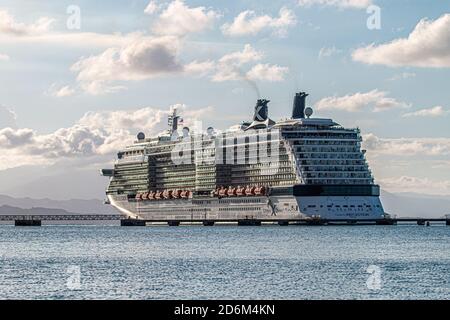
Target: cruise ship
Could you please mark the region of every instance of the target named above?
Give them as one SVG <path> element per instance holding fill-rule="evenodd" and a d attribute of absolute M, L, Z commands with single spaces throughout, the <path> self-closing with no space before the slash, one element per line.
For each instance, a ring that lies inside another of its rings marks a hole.
<path fill-rule="evenodd" d="M 306 106 L 306 92 L 295 93 L 291 117 L 276 122 L 269 118 L 268 106 L 269 100 L 259 99 L 256 104 L 252 121 L 244 122 L 222 132 L 210 127 L 206 130 L 181 127 L 182 119 L 175 108 L 169 115 L 167 132 L 148 139 L 143 132 L 139 133 L 134 143 L 119 151 L 113 169 L 103 169 L 102 174 L 110 179 L 106 192 L 107 202 L 119 210 L 126 218 L 150 221 L 184 222 L 203 221 L 239 221 L 246 220 L 272 222 L 309 220 L 313 219 L 351 222 L 372 221 L 386 218 L 380 199 L 380 187 L 376 185 L 361 145 L 362 137 L 358 128 L 346 128 L 330 119 L 312 117 L 313 109 Z"/>

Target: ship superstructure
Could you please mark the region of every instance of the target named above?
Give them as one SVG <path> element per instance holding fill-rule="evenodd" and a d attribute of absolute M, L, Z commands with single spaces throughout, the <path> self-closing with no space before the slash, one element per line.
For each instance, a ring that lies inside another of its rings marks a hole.
<path fill-rule="evenodd" d="M 315 218 L 340 220 L 371 220 L 384 218 L 384 211 L 379 198 L 379 186 L 375 184 L 361 145 L 362 140 L 359 129 L 344 128 L 330 119 L 312 118 L 312 108 L 306 108 L 306 93 L 301 92 L 295 95 L 291 118 L 275 122 L 268 117 L 268 100 L 258 99 L 252 121 L 243 123 L 223 132 L 219 132 L 211 127 L 204 131 L 178 127 L 181 119 L 176 110 L 169 116 L 169 131 L 156 137 L 146 138 L 143 133 L 139 133 L 136 141 L 119 152 L 113 169 L 102 169 L 103 174 L 111 178 L 106 192 L 109 202 L 128 217 L 147 220 L 170 221 L 259 219 L 263 220 L 302 219 Z"/>

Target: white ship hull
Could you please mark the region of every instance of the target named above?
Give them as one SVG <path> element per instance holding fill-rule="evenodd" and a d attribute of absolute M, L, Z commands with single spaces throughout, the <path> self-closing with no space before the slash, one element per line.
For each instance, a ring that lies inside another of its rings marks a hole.
<path fill-rule="evenodd" d="M 385 216 L 379 197 L 373 196 L 316 196 L 312 197 L 282 196 L 211 198 L 158 200 L 130 201 L 126 196 L 116 195 L 107 196 L 111 204 L 119 210 L 125 216 L 129 218 L 148 220 L 163 221 L 222 220 L 234 221 L 242 219 L 269 220 L 301 219 L 316 218 L 327 220 L 353 220 L 357 221 L 381 219 Z"/>

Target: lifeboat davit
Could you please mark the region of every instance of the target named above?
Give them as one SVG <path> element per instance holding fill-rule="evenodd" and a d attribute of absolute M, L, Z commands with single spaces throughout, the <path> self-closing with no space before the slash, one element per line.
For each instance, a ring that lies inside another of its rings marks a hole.
<path fill-rule="evenodd" d="M 157 191 L 155 195 L 155 199 L 161 199 L 162 197 L 162 192 L 158 191 Z"/>
<path fill-rule="evenodd" d="M 136 194 L 135 199 L 135 200 L 140 201 L 138 200 L 142 200 L 141 195 L 142 194 Z"/>
<path fill-rule="evenodd" d="M 180 196 L 182 196 L 180 197 L 184 199 L 187 198 L 187 192 L 189 191 L 182 191 Z"/>
<path fill-rule="evenodd" d="M 238 187 L 236 190 L 236 195 L 239 196 L 243 196 L 245 192 L 245 188 L 241 187 Z"/>
<path fill-rule="evenodd" d="M 148 194 L 150 193 L 145 192 L 147 193 L 142 194 L 142 200 L 148 200 Z"/>
<path fill-rule="evenodd" d="M 154 200 L 155 198 L 155 191 L 154 193 L 153 191 L 148 194 L 148 199 L 150 200 Z"/>
<path fill-rule="evenodd" d="M 255 187 L 251 187 L 249 186 L 247 187 L 246 187 L 245 191 L 245 195 L 247 196 L 251 196 L 255 194 Z"/>

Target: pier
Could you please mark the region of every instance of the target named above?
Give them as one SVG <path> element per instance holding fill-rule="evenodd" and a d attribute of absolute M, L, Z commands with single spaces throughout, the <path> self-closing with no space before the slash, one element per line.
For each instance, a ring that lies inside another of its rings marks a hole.
<path fill-rule="evenodd" d="M 121 226 L 143 226 L 155 224 L 162 225 L 175 226 L 195 224 L 206 226 L 213 226 L 219 224 L 225 224 L 243 226 L 260 226 L 263 224 L 273 224 L 281 226 L 297 225 L 310 226 L 314 226 L 339 225 L 343 226 L 356 225 L 395 225 L 403 223 L 415 223 L 418 225 L 428 226 L 432 223 L 443 223 L 448 226 L 450 226 L 450 217 L 448 216 L 444 218 L 398 218 L 376 219 L 363 219 L 359 220 L 337 219 L 318 219 L 314 218 L 308 219 L 282 219 L 278 220 L 270 219 L 225 219 L 207 220 L 201 219 L 179 220 L 154 220 L 132 219 L 121 219 Z"/>
<path fill-rule="evenodd" d="M 428 226 L 432 223 L 443 223 L 450 227 L 450 215 L 442 218 L 398 218 L 347 220 L 349 219 L 322 219 L 318 218 L 296 219 L 257 219 L 253 218 L 239 219 L 201 219 L 179 220 L 150 220 L 125 218 L 118 214 L 102 215 L 80 214 L 78 215 L 0 215 L 0 221 L 14 221 L 15 226 L 41 226 L 43 221 L 120 221 L 120 226 L 139 227 L 154 224 L 163 224 L 174 227 L 182 225 L 197 224 L 205 226 L 213 226 L 219 224 L 225 224 L 243 226 L 260 226 L 263 224 L 272 224 L 281 226 L 298 225 L 309 226 L 344 225 L 396 225 L 400 223 L 414 223 L 421 226 Z"/>
<path fill-rule="evenodd" d="M 119 221 L 122 217 L 118 214 L 105 215 L 83 214 L 77 215 L 0 215 L 0 221 L 14 221 L 14 226 L 41 226 L 43 221 L 109 221 L 113 220 Z"/>

